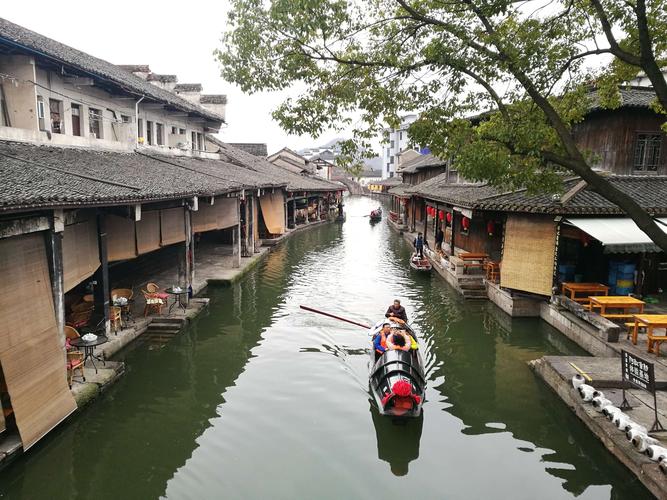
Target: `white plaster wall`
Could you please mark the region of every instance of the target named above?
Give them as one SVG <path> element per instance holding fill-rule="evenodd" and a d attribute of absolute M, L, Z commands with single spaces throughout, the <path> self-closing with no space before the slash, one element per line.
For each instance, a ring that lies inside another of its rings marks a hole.
<path fill-rule="evenodd" d="M 0 73 L 10 76 L 2 82 L 11 126 L 31 130 L 38 130 L 37 109 L 35 87 L 33 83 L 35 79 L 35 67 L 32 57 L 15 55 L 17 56 L 0 56 Z"/>

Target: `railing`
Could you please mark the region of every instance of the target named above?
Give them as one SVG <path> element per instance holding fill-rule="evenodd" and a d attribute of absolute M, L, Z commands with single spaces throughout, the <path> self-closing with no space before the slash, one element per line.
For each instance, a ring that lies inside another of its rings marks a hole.
<path fill-rule="evenodd" d="M 399 216 L 399 215 L 397 212 L 391 211 L 389 213 L 389 219 L 394 222 L 398 222 Z"/>

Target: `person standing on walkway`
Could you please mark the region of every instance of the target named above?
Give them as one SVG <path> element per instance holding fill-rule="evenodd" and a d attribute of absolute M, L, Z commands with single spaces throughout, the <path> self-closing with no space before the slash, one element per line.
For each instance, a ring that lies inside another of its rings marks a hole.
<path fill-rule="evenodd" d="M 444 232 L 443 232 L 441 227 L 438 227 L 437 230 L 435 237 L 435 247 L 436 251 L 441 250 L 442 250 L 442 244 L 444 240 Z"/>

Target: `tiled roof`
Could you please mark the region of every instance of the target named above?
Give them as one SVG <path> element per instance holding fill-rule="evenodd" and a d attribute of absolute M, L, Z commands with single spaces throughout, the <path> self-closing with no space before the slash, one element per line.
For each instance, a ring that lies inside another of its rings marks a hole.
<path fill-rule="evenodd" d="M 200 103 L 205 104 L 227 104 L 227 96 L 222 94 L 202 94 L 200 97 Z"/>
<path fill-rule="evenodd" d="M 407 193 L 438 201 L 473 209 L 515 212 L 594 215 L 599 214 L 619 215 L 623 213 L 620 209 L 587 186 L 577 192 L 565 202 L 560 201 L 563 196 L 580 182 L 579 178 L 564 179 L 562 192 L 558 194 L 548 193 L 529 194 L 525 189 L 512 192 L 504 192 L 485 184 L 448 184 L 446 174 L 442 174 L 408 189 Z M 645 209 L 655 215 L 667 214 L 667 176 L 609 176 L 608 180 L 616 187 L 630 195 Z"/>
<path fill-rule="evenodd" d="M 0 18 L 0 43 L 10 43 L 31 52 L 36 52 L 48 58 L 92 76 L 100 78 L 122 88 L 127 92 L 159 102 L 168 104 L 180 110 L 192 113 L 216 122 L 225 120 L 216 114 L 186 100 L 170 91 L 163 89 L 144 80 L 122 67 L 97 58 L 49 38 L 12 23 L 5 19 Z M 143 64 L 136 66 L 142 68 Z"/>
<path fill-rule="evenodd" d="M 619 89 L 620 91 L 620 99 L 621 97 L 620 107 L 649 108 L 656 99 L 656 93 L 652 88 L 642 87 L 623 87 Z M 589 94 L 591 103 L 591 111 L 605 109 L 600 106 L 597 92 L 594 91 Z"/>
<path fill-rule="evenodd" d="M 168 83 L 167 82 L 171 83 L 176 82 L 177 82 L 177 75 L 162 74 L 150 73 L 147 77 L 148 82 L 149 81 L 156 81 Z"/>
<path fill-rule="evenodd" d="M 400 197 L 408 197 L 412 196 L 408 193 L 408 189 L 412 187 L 411 185 L 407 184 L 400 184 L 400 185 L 390 188 L 388 191 L 389 194 L 394 195 Z"/>
<path fill-rule="evenodd" d="M 292 192 L 303 191 L 319 191 L 324 192 L 337 191 L 341 189 L 341 185 L 312 176 L 296 174 L 280 168 L 274 165 L 264 158 L 258 157 L 224 142 L 212 136 L 207 136 L 207 139 L 217 145 L 220 149 L 221 158 L 230 163 L 241 165 L 256 171 L 267 175 L 279 182 L 287 183 L 287 190 Z"/>
<path fill-rule="evenodd" d="M 267 143 L 228 143 L 232 146 L 242 150 L 255 156 L 266 158 L 267 154 Z"/>
<path fill-rule="evenodd" d="M 181 92 L 200 92 L 203 90 L 203 86 L 199 83 L 181 83 L 174 86 L 174 91 L 178 93 Z"/>
<path fill-rule="evenodd" d="M 122 64 L 117 66 L 129 72 L 130 72 L 152 73 L 149 67 L 149 65 L 144 65 L 140 64 L 136 65 L 126 65 Z"/>
<path fill-rule="evenodd" d="M 199 195 L 203 196 L 238 191 L 247 187 L 269 187 L 285 185 L 286 181 L 221 161 L 141 153 L 125 153 L 73 148 L 68 148 L 0 141 L 0 175 L 3 180 L 3 188 L 0 192 L 0 210 L 13 210 L 43 207 L 132 203 L 163 200 Z"/>
<path fill-rule="evenodd" d="M 399 172 L 404 173 L 416 173 L 418 170 L 430 167 L 438 166 L 442 166 L 447 164 L 447 162 L 429 153 L 412 159 L 404 163 L 399 170 Z"/>

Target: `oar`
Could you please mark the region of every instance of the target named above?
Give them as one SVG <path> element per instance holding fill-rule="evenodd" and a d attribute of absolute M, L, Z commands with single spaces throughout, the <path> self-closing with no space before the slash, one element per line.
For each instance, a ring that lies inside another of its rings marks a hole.
<path fill-rule="evenodd" d="M 367 329 L 371 328 L 371 326 L 359 323 L 352 320 L 341 317 L 319 310 L 303 305 L 301 305 L 300 308 L 305 310 L 329 317 L 335 319 L 345 322 Z"/>

